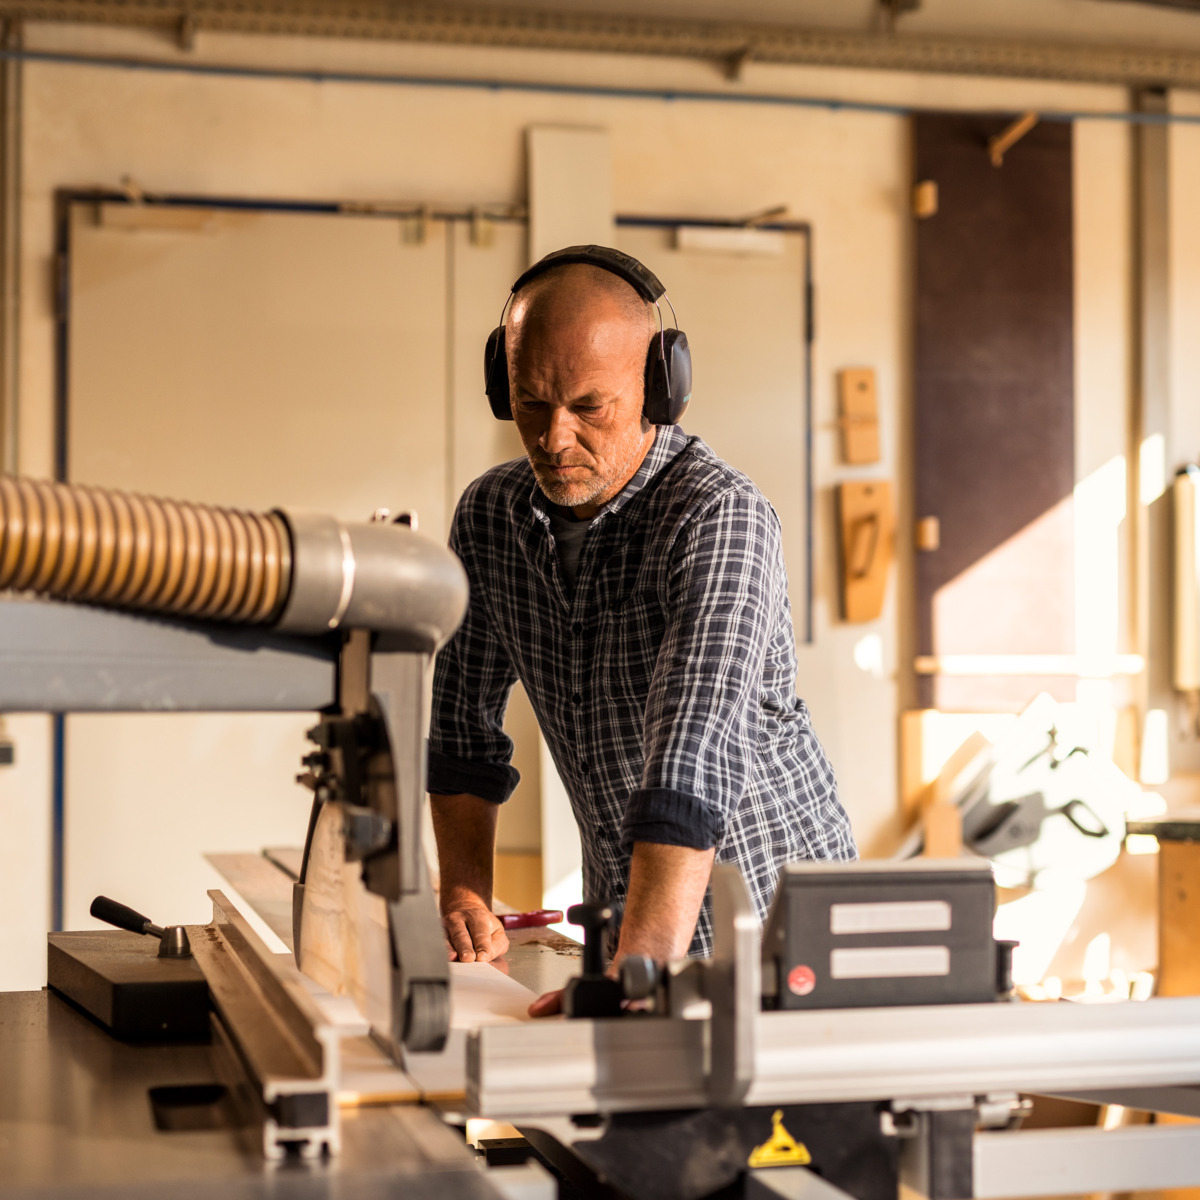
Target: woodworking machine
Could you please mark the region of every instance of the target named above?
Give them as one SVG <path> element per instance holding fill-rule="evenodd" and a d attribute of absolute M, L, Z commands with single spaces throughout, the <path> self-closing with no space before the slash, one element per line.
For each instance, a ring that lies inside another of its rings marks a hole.
<path fill-rule="evenodd" d="M 460 622 L 466 603 L 466 577 L 455 556 L 394 520 L 348 525 L 330 517 L 297 512 L 252 513 L 93 488 L 0 477 L 0 593 L 11 592 L 0 603 L 0 712 L 315 711 L 303 778 L 315 791 L 312 823 L 339 830 L 344 859 L 356 863 L 365 894 L 377 905 L 384 946 L 377 969 L 385 995 L 373 1034 L 392 1056 L 442 1048 L 449 1028 L 449 972 L 439 916 L 422 849 L 427 683 L 433 655 Z M 226 1050 L 221 1071 L 239 1105 L 238 1125 L 260 1131 L 252 1139 L 266 1159 L 321 1158 L 342 1149 L 337 1099 L 339 1042 L 292 962 L 270 953 L 238 911 L 217 892 L 212 925 L 189 931 L 190 956 L 160 957 L 134 932 L 50 935 L 50 984 L 97 1020 L 129 1037 L 179 1036 L 189 1021 L 162 1013 L 162 1003 L 183 1005 L 196 978 L 206 983 L 216 1016 L 212 1038 Z M 303 930 L 306 879 L 302 869 L 294 891 L 295 930 Z"/>
<path fill-rule="evenodd" d="M 1109 1121 L 1119 1128 L 1021 1129 L 1029 1092 L 1148 1112 L 1200 1116 L 1200 998 L 1097 1004 L 1016 1002 L 1007 981 L 1011 946 L 992 939 L 993 877 L 982 860 L 789 865 L 763 929 L 736 867 L 713 870 L 714 952 L 710 960 L 626 960 L 613 978 L 601 950 L 615 911 L 598 897 L 569 914 L 586 932 L 583 972 L 568 985 L 565 1019 L 494 1024 L 468 1033 L 459 1100 L 341 1110 L 352 1043 L 316 1000 L 310 977 L 355 997 L 373 1048 L 406 1067 L 451 1057 L 448 962 L 422 850 L 427 675 L 433 655 L 462 619 L 467 583 L 454 557 L 395 521 L 355 525 L 296 512 L 249 513 L 0 476 L 0 593 L 0 711 L 308 710 L 317 713 L 302 777 L 315 799 L 287 925 L 297 958 L 270 953 L 237 907 L 218 891 L 210 925 L 163 929 L 109 901 L 96 909 L 121 930 L 50 936 L 50 994 L 0 995 L 0 1194 L 237 1197 L 495 1197 L 690 1200 L 732 1195 L 894 1200 L 901 1180 L 935 1200 L 1119 1191 L 1200 1185 L 1200 1126 Z M 474 1117 L 514 1123 L 521 1150 L 558 1176 L 480 1171 L 450 1126 Z M 198 1028 L 212 1043 L 170 1042 Z"/>

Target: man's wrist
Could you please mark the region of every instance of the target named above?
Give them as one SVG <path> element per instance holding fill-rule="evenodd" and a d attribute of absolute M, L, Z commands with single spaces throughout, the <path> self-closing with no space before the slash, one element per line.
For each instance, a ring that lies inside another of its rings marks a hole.
<path fill-rule="evenodd" d="M 467 885 L 454 885 L 448 889 L 444 887 L 440 894 L 440 906 L 443 913 L 476 909 L 492 911 L 492 897 L 489 891 Z"/>

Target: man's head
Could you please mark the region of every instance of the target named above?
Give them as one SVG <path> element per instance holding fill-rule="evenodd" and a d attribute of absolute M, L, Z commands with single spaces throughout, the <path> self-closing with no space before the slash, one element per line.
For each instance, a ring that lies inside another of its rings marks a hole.
<path fill-rule="evenodd" d="M 508 316 L 505 335 L 513 416 L 540 487 L 551 501 L 586 518 L 618 493 L 638 469 L 654 439 L 654 428 L 642 417 L 646 350 L 656 327 L 654 310 L 628 283 L 604 269 L 587 264 L 571 264 L 551 269 L 533 280 L 516 296 Z"/>

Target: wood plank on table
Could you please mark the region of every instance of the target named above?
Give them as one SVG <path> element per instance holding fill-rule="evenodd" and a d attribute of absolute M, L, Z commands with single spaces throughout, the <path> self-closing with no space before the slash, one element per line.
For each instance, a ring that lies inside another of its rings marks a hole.
<path fill-rule="evenodd" d="M 204 857 L 215 868 L 285 944 L 290 951 L 294 951 L 292 925 L 292 879 L 262 854 L 246 853 L 213 853 Z"/>
<path fill-rule="evenodd" d="M 263 849 L 262 856 L 274 864 L 294 880 L 298 881 L 303 859 L 303 847 L 267 847 Z"/>

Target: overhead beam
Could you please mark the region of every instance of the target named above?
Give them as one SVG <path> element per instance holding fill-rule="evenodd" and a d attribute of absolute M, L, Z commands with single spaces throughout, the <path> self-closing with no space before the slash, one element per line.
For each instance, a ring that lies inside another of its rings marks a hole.
<path fill-rule="evenodd" d="M 60 21 L 157 28 L 187 47 L 201 32 L 219 32 L 355 38 L 667 56 L 711 61 L 723 74 L 747 62 L 814 65 L 951 74 L 1050 79 L 1141 86 L 1200 87 L 1200 53 L 1194 51 L 1063 42 L 1042 43 L 808 29 L 785 25 L 608 15 L 571 9 L 555 11 L 450 2 L 367 0 L 0 0 L 0 15 L 28 21 Z"/>

